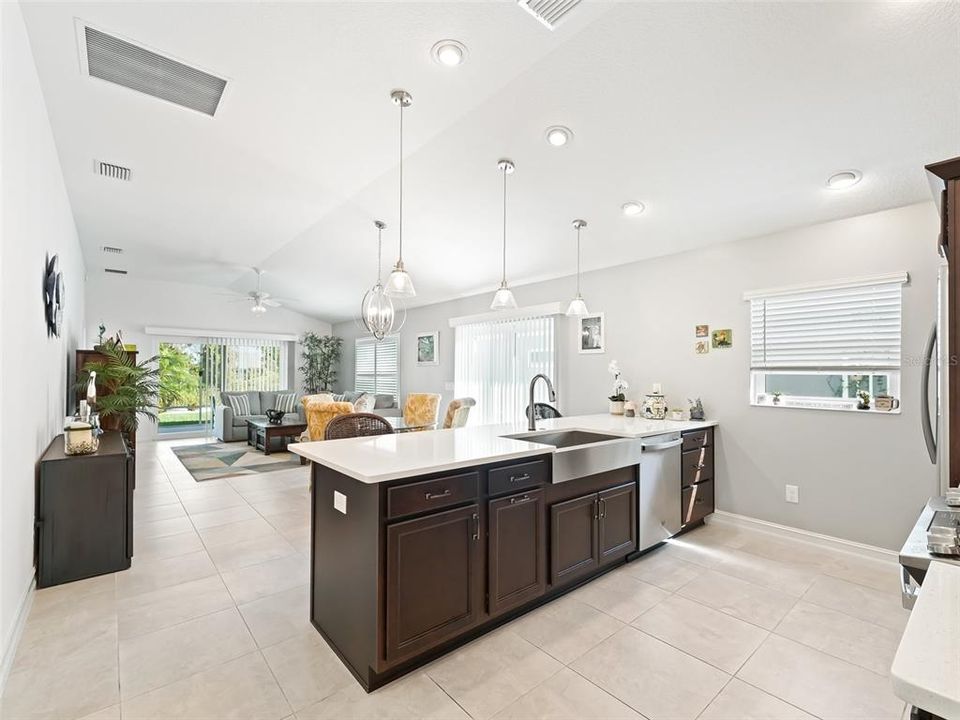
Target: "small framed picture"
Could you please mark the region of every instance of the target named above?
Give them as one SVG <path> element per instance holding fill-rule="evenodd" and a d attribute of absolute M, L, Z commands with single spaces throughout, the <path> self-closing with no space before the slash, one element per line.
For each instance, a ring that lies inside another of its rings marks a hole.
<path fill-rule="evenodd" d="M 700 355 L 704 355 L 709 353 L 710 347 L 710 341 L 705 339 L 696 341 L 695 346 L 695 350 L 696 354 Z"/>
<path fill-rule="evenodd" d="M 421 333 L 417 335 L 417 364 L 421 366 L 435 365 L 439 365 L 438 350 L 438 332 L 432 332 L 430 333 Z"/>
<path fill-rule="evenodd" d="M 604 314 L 599 313 L 579 317 L 578 348 L 580 353 L 585 354 L 597 354 L 605 352 L 605 337 Z"/>
<path fill-rule="evenodd" d="M 709 326 L 704 324 L 705 325 L 695 325 L 695 334 L 697 338 L 705 338 L 709 337 Z"/>
<path fill-rule="evenodd" d="M 713 349 L 724 349 L 731 348 L 733 343 L 733 333 L 732 329 L 722 329 L 713 331 L 712 336 L 712 345 Z"/>

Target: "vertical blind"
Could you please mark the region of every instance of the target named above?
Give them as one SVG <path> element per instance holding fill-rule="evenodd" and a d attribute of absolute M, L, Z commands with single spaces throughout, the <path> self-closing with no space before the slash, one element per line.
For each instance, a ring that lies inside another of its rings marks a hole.
<path fill-rule="evenodd" d="M 758 293 L 751 296 L 751 368 L 756 370 L 771 369 L 884 369 L 899 368 L 901 363 L 901 293 L 903 279 L 865 284 L 845 283 L 833 288 L 828 287 L 796 292 L 778 292 L 765 296 Z"/>
<path fill-rule="evenodd" d="M 209 337 L 201 339 L 201 368 L 206 386 L 229 391 L 269 391 L 289 389 L 288 371 L 289 341 L 253 338 Z"/>
<path fill-rule="evenodd" d="M 358 338 L 355 342 L 355 382 L 354 389 L 359 392 L 391 395 L 397 397 L 399 393 L 399 340 L 397 336 L 388 336 L 378 342 L 372 337 Z"/>
<path fill-rule="evenodd" d="M 522 421 L 528 400 L 528 388 L 531 378 L 539 372 L 555 379 L 555 319 L 551 316 L 501 321 L 493 321 L 460 325 L 455 328 L 455 397 L 473 397 L 478 403 L 471 413 L 477 416 L 476 424 Z M 538 383 L 537 402 L 549 400 L 543 383 Z"/>

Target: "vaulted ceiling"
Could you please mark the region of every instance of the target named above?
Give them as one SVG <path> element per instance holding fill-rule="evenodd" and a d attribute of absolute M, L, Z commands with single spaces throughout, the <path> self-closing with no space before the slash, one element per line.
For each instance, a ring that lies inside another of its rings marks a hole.
<path fill-rule="evenodd" d="M 401 86 L 415 97 L 405 116 L 404 256 L 423 304 L 497 287 L 500 269 L 501 181 L 496 160 L 510 156 L 518 167 L 510 179 L 508 275 L 513 284 L 571 274 L 575 267 L 573 218 L 586 218 L 583 267 L 594 269 L 928 199 L 922 164 L 960 154 L 960 5 L 953 3 L 581 3 L 554 32 L 543 27 L 510 0 L 488 2 L 156 3 L 30 3 L 23 9 L 90 274 L 117 265 L 136 277 L 177 280 L 246 291 L 256 282 L 250 266 L 265 268 L 264 289 L 292 299 L 297 310 L 331 321 L 353 317 L 376 272 L 375 218 L 387 222 L 385 264 L 397 255 L 397 111 L 388 93 Z M 213 118 L 85 75 L 78 60 L 77 20 L 227 78 L 227 93 Z M 466 63 L 454 69 L 432 62 L 430 47 L 444 37 L 457 39 L 469 48 Z M 825 177 L 846 167 L 863 170 L 863 181 L 845 193 L 825 189 Z M 94 173 L 95 158 L 132 168 L 130 183 L 104 178 Z M 562 149 L 546 144 L 543 131 L 554 123 L 571 127 L 575 138 Z M 628 199 L 644 202 L 646 213 L 629 219 L 619 209 Z M 120 257 L 102 254 L 104 244 L 125 249 Z"/>

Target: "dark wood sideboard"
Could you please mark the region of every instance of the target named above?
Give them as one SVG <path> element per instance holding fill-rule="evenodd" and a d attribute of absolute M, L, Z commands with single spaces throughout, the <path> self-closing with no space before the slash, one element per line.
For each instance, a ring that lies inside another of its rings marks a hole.
<path fill-rule="evenodd" d="M 133 531 L 134 455 L 131 447 L 119 432 L 106 432 L 101 436 L 99 450 L 94 454 L 79 456 L 65 455 L 62 434 L 56 437 L 41 458 L 37 485 L 35 525 L 36 534 L 37 586 L 41 588 L 130 568 L 133 551 Z"/>

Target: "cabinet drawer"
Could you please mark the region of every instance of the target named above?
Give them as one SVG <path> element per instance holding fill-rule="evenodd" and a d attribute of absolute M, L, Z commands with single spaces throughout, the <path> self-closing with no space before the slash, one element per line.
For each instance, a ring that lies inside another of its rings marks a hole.
<path fill-rule="evenodd" d="M 683 440 L 682 451 L 690 451 L 712 445 L 712 428 L 706 428 L 702 430 L 688 432 L 683 434 Z"/>
<path fill-rule="evenodd" d="M 488 470 L 488 494 L 492 496 L 538 486 L 546 481 L 547 470 L 546 463 L 541 461 L 530 462 Z"/>
<path fill-rule="evenodd" d="M 697 522 L 714 511 L 714 481 L 707 481 L 683 489 L 681 494 L 682 500 L 681 512 L 683 525 Z"/>
<path fill-rule="evenodd" d="M 387 492 L 387 517 L 393 518 L 450 507 L 464 502 L 476 500 L 479 494 L 479 475 L 475 472 L 423 481 L 389 488 Z"/>
<path fill-rule="evenodd" d="M 681 458 L 682 486 L 686 486 L 713 479 L 714 475 L 713 451 L 712 447 L 704 447 L 699 449 L 683 452 Z"/>

